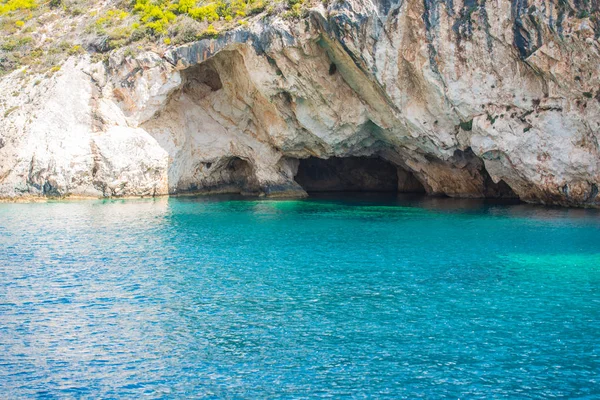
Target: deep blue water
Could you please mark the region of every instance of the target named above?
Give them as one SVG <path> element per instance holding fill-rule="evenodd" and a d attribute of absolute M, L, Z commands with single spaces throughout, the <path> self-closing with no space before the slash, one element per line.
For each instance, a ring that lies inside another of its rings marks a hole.
<path fill-rule="evenodd" d="M 411 398 L 600 398 L 600 213 L 592 211 L 439 199 L 400 199 L 360 197 L 343 199 L 325 198 L 297 201 L 246 200 L 231 198 L 191 198 L 140 200 L 61 202 L 42 204 L 0 204 L 0 398 L 125 398 L 129 397 L 300 398 L 328 397 Z"/>

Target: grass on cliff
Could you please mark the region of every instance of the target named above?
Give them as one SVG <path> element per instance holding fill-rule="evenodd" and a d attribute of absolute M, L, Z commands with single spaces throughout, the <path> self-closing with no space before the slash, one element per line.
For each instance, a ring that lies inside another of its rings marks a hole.
<path fill-rule="evenodd" d="M 78 0 L 0 0 L 0 76 L 23 66 L 28 66 L 29 71 L 51 73 L 71 55 L 87 52 L 100 60 L 113 49 L 128 47 L 130 54 L 147 49 L 159 51 L 167 46 L 181 44 L 199 39 L 218 36 L 222 32 L 246 24 L 251 17 L 258 15 L 267 16 L 277 14 L 285 18 L 299 17 L 310 0 L 111 0 L 107 2 Z"/>

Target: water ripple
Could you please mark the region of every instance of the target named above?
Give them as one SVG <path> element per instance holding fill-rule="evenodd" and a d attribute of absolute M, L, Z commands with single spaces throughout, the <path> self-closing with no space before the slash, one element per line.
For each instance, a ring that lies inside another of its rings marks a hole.
<path fill-rule="evenodd" d="M 600 216 L 598 212 L 439 199 L 360 199 L 321 198 L 301 201 L 243 200 L 232 198 L 192 198 L 145 200 L 61 202 L 42 204 L 0 204 L 0 398 L 147 397 L 269 398 L 273 397 L 490 398 L 600 397 Z"/>

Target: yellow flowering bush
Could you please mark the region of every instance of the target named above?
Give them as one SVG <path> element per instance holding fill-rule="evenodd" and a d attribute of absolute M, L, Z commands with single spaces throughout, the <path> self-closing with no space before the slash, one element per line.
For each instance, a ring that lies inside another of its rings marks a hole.
<path fill-rule="evenodd" d="M 0 15 L 4 15 L 8 13 L 13 11 L 24 10 L 31 10 L 37 8 L 37 3 L 33 0 L 0 0 Z"/>

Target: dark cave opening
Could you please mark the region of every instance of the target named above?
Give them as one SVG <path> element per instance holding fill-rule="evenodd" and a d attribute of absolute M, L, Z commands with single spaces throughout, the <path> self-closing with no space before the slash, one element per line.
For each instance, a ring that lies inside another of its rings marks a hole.
<path fill-rule="evenodd" d="M 326 159 L 311 157 L 305 159 L 301 159 L 295 179 L 298 184 L 309 193 L 314 192 L 371 192 L 394 193 L 425 193 L 424 187 L 411 173 L 379 157 L 333 157 Z"/>
<path fill-rule="evenodd" d="M 228 182 L 236 187 L 241 191 L 255 191 L 257 187 L 254 177 L 254 173 L 252 167 L 249 162 L 238 157 L 232 157 L 226 164 L 221 172 L 221 176 Z"/>
<path fill-rule="evenodd" d="M 500 180 L 498 183 L 494 183 L 491 178 L 491 176 L 488 180 L 486 176 L 486 185 L 485 198 L 512 199 L 519 199 L 519 197 L 513 190 L 504 180 Z"/>
<path fill-rule="evenodd" d="M 213 92 L 222 89 L 223 85 L 219 74 L 213 62 L 210 59 L 209 61 L 193 66 L 183 71 L 182 75 L 184 79 L 184 87 L 188 92 L 192 89 L 198 90 L 198 88 L 205 88 Z"/>

